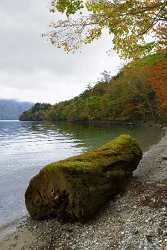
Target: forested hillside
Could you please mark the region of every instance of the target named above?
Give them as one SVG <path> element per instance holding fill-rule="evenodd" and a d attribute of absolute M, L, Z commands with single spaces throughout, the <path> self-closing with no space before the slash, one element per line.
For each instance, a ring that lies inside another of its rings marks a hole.
<path fill-rule="evenodd" d="M 108 82 L 103 81 L 99 82 L 93 87 L 87 89 L 78 96 L 70 100 L 58 103 L 52 106 L 43 104 L 37 104 L 27 112 L 23 113 L 20 118 L 22 120 L 43 120 L 54 121 L 58 120 L 69 121 L 118 121 L 125 122 L 130 121 L 134 122 L 141 121 L 148 121 L 152 120 L 157 121 L 167 121 L 167 51 L 165 50 L 158 54 L 150 55 L 142 59 L 133 61 L 127 65 L 114 77 Z"/>
<path fill-rule="evenodd" d="M 19 117 L 23 111 L 24 111 L 30 108 L 33 104 L 28 102 L 19 102 L 15 100 L 9 100 L 1 99 L 0 102 L 0 120 L 15 120 L 19 119 Z"/>

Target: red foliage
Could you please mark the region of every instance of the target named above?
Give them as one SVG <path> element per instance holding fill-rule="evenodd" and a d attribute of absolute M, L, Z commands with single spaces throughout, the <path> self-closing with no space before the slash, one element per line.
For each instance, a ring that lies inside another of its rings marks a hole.
<path fill-rule="evenodd" d="M 149 75 L 149 80 L 151 85 L 155 91 L 157 96 L 159 99 L 159 107 L 160 113 L 165 114 L 167 117 L 167 59 L 158 63 L 158 65 L 155 65 L 151 67 L 148 69 Z"/>

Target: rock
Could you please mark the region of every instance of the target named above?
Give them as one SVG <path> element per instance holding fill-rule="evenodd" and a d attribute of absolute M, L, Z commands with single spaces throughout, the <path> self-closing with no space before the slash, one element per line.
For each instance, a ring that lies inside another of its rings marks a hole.
<path fill-rule="evenodd" d="M 101 147 L 91 152 L 86 153 L 47 165 L 31 180 L 25 194 L 25 200 L 26 206 L 32 218 L 37 219 L 44 219 L 54 217 L 64 220 L 80 221 L 83 222 L 94 216 L 97 211 L 114 195 L 119 193 L 125 189 L 127 182 L 132 175 L 133 170 L 137 168 L 139 162 L 142 156 L 142 152 L 136 141 L 128 135 L 122 135 Z"/>

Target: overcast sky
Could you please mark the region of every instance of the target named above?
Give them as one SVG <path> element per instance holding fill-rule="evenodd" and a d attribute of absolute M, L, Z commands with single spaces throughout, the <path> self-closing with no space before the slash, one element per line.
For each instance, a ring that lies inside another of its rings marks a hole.
<path fill-rule="evenodd" d="M 37 102 L 37 101 L 55 103 L 62 100 L 68 99 L 77 95 L 83 91 L 89 83 L 95 82 L 101 73 L 105 70 L 111 71 L 113 75 L 117 72 L 121 65 L 121 61 L 114 52 L 109 57 L 106 52 L 112 47 L 112 39 L 106 34 L 102 39 L 83 49 L 81 53 L 66 55 L 62 49 L 58 49 L 54 47 L 42 38 L 41 34 L 48 31 L 49 23 L 55 19 L 54 15 L 49 13 L 49 0 L 0 0 L 0 98 L 8 98 Z"/>

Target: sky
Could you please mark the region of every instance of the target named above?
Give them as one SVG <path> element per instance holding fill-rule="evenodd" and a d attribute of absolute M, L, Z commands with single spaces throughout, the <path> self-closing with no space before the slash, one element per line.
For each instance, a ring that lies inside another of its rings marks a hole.
<path fill-rule="evenodd" d="M 106 32 L 101 39 L 84 48 L 80 51 L 74 54 L 67 55 L 64 51 L 53 46 L 44 38 L 42 38 L 42 33 L 49 31 L 49 23 L 55 20 L 56 16 L 49 12 L 50 0 L 0 0 L 0 99 L 17 99 L 23 101 L 56 103 L 60 101 L 69 99 L 83 92 L 89 83 L 93 84 L 104 70 L 110 71 L 111 75 L 115 75 L 121 67 L 122 62 L 118 56 L 114 51 L 108 55 L 107 51 L 112 48 L 112 39 Z"/>

